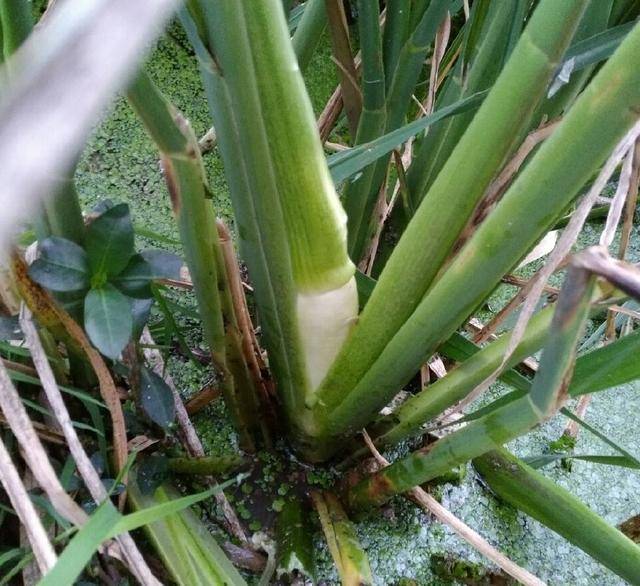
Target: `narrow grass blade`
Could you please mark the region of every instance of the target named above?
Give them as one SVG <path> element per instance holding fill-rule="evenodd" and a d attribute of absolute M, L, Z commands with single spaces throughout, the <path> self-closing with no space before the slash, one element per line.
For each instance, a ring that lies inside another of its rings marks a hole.
<path fill-rule="evenodd" d="M 144 524 L 146 532 L 175 581 L 182 586 L 207 586 L 211 584 L 226 584 L 233 586 L 247 584 L 228 559 L 205 525 L 188 509 L 177 510 L 173 506 L 174 512 L 162 518 L 151 518 Z M 155 491 L 154 495 L 143 495 L 137 486 L 129 487 L 133 507 L 142 513 L 151 512 L 165 506 L 171 506 L 178 501 L 176 493 L 167 487 L 161 487 Z M 138 514 L 133 512 L 129 517 Z"/>
<path fill-rule="evenodd" d="M 486 96 L 488 92 L 481 92 L 458 101 L 431 114 L 414 121 L 367 143 L 361 144 L 350 149 L 333 154 L 327 160 L 333 180 L 337 184 L 342 182 L 359 172 L 367 166 L 387 154 L 410 138 L 425 130 L 437 122 L 446 118 L 460 114 L 478 107 Z"/>

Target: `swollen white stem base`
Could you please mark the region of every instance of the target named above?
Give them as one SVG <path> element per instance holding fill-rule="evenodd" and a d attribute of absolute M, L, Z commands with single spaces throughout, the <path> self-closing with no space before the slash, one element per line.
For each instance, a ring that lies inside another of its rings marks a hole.
<path fill-rule="evenodd" d="M 347 283 L 336 289 L 319 293 L 300 293 L 297 297 L 297 309 L 298 327 L 305 360 L 309 390 L 315 390 L 319 386 L 333 362 L 349 332 L 357 320 L 358 312 L 358 298 L 355 277 L 352 277 Z"/>

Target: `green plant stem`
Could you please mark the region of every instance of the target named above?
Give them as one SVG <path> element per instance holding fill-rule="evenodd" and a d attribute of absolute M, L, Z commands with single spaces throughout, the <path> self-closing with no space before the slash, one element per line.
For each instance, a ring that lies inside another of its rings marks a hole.
<path fill-rule="evenodd" d="M 433 0 L 400 52 L 396 68 L 386 94 L 386 111 L 384 132 L 389 132 L 401 127 L 428 50 L 449 7 L 449 0 Z M 348 217 L 349 253 L 356 264 L 360 261 L 367 247 L 374 230 L 372 220 L 373 212 L 387 169 L 388 157 L 384 157 L 365 169 L 360 177 L 350 183 L 345 193 L 345 205 Z"/>
<path fill-rule="evenodd" d="M 506 333 L 498 340 L 491 343 L 455 368 L 444 377 L 409 399 L 390 415 L 383 418 L 372 428 L 372 435 L 378 448 L 394 445 L 407 438 L 419 433 L 422 425 L 442 413 L 448 408 L 464 398 L 495 371 L 500 367 L 510 338 L 510 333 Z M 511 368 L 535 352 L 544 345 L 554 308 L 548 307 L 534 316 L 528 326 L 522 340 L 504 367 L 503 371 Z"/>
<path fill-rule="evenodd" d="M 568 272 L 557 305 L 548 339 L 530 392 L 525 396 L 496 410 L 397 462 L 360 482 L 348 491 L 349 505 L 356 510 L 382 504 L 395 494 L 404 492 L 446 472 L 454 466 L 497 448 L 553 415 L 562 405 L 568 397 L 567 389 L 572 375 L 577 341 L 582 333 L 587 316 L 596 278 L 587 270 L 571 266 Z"/>
<path fill-rule="evenodd" d="M 384 59 L 384 70 L 386 83 L 390 85 L 397 65 L 400 53 L 410 33 L 411 0 L 388 0 L 383 39 Z"/>
<path fill-rule="evenodd" d="M 305 7 L 304 12 L 292 39 L 293 48 L 297 58 L 299 67 L 301 72 L 305 72 L 318 45 L 326 28 L 327 20 L 325 4 L 325 0 L 307 0 Z"/>
<path fill-rule="evenodd" d="M 206 199 L 206 181 L 195 136 L 188 123 L 165 99 L 147 75 L 141 72 L 130 86 L 127 97 L 156 143 L 162 155 L 162 163 L 187 262 L 193 282 L 206 341 L 209 345 L 213 360 L 221 375 L 221 387 L 227 404 L 244 446 L 248 449 L 254 448 L 253 437 L 259 427 L 258 399 L 242 351 L 236 318 L 232 303 L 212 206 Z"/>
<path fill-rule="evenodd" d="M 610 525 L 571 494 L 503 449 L 489 452 L 473 461 L 474 466 L 497 496 L 545 525 L 599 561 L 631 584 L 640 584 L 640 548 L 614 527 Z"/>
<path fill-rule="evenodd" d="M 241 253 L 247 263 L 254 287 L 265 344 L 284 409 L 294 436 L 304 437 L 312 433 L 315 425 L 305 404 L 324 374 L 357 315 L 357 293 L 353 276 L 354 268 L 346 252 L 345 216 L 334 188 L 318 136 L 313 111 L 298 68 L 280 7 L 275 0 L 262 0 L 257 3 L 243 0 L 239 2 L 199 3 L 207 28 L 204 42 L 188 19 L 183 18 L 199 56 L 230 187 L 241 244 Z"/>
<path fill-rule="evenodd" d="M 357 429 L 369 420 L 416 371 L 437 345 L 447 338 L 481 300 L 476 298 L 472 307 L 462 306 L 462 299 L 487 277 L 471 263 L 464 274 L 452 266 L 432 288 L 428 296 L 424 296 L 479 199 L 513 146 L 517 129 L 527 127 L 529 118 L 542 95 L 572 35 L 577 20 L 586 5 L 583 0 L 574 0 L 558 3 L 553 0 L 543 0 L 532 17 L 509 61 L 410 223 L 386 265 L 352 335 L 343 348 L 318 393 L 318 409 L 324 411 L 331 434 Z M 491 276 L 490 283 L 482 292 L 485 297 L 505 272 L 513 266 L 526 248 L 519 238 L 511 240 L 512 247 L 502 246 L 505 229 L 515 218 L 503 219 L 499 232 L 492 231 L 492 239 L 505 249 L 517 247 L 517 256 L 505 267 L 486 269 Z M 459 279 L 455 288 L 447 288 L 447 298 L 435 307 L 428 302 L 446 280 Z M 473 248 L 469 245 L 457 259 L 460 264 Z M 530 220 L 520 211 L 509 211 L 524 222 Z M 611 148 L 609 143 L 598 153 L 604 158 Z M 550 175 L 546 165 L 536 178 Z M 446 321 L 449 327 L 444 330 L 439 320 Z M 407 330 L 412 330 L 412 339 L 404 335 Z M 395 357 L 391 360 L 385 360 L 390 351 Z M 538 204 L 538 215 L 546 209 Z M 582 183 L 574 187 L 572 197 Z M 429 303 L 427 315 L 422 309 Z M 476 251 L 483 254 L 486 249 L 481 248 Z M 536 226 L 528 224 L 529 232 Z M 387 386 L 385 378 L 394 383 Z"/>
<path fill-rule="evenodd" d="M 0 22 L 2 26 L 2 37 L 4 60 L 8 60 L 30 34 L 33 26 L 30 1 L 25 0 L 0 0 Z"/>

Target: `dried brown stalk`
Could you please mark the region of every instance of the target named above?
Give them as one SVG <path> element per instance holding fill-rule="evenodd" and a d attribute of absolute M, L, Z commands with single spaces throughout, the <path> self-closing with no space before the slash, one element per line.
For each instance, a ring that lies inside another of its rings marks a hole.
<path fill-rule="evenodd" d="M 244 356 L 257 388 L 263 388 L 263 398 L 267 398 L 264 390 L 264 382 L 262 373 L 266 366 L 262 361 L 262 353 L 259 347 L 256 347 L 257 341 L 254 335 L 254 331 L 243 290 L 242 281 L 230 233 L 223 221 L 218 219 L 216 223 L 219 237 L 222 248 L 224 262 L 228 280 L 233 306 L 241 336 L 242 347 Z"/>
<path fill-rule="evenodd" d="M 638 196 L 640 185 L 640 139 L 638 139 L 635 144 L 633 157 L 632 172 L 629 183 L 629 191 L 625 207 L 621 237 L 618 258 L 624 260 L 628 246 L 633 226 L 633 220 L 638 200 Z"/>
<path fill-rule="evenodd" d="M 440 25 L 436 34 L 433 55 L 431 59 L 429 86 L 423 110 L 423 115 L 428 115 L 432 113 L 435 103 L 435 97 L 438 86 L 439 70 L 442 60 L 445 54 L 451 31 L 451 16 L 448 11 L 446 17 Z"/>
<path fill-rule="evenodd" d="M 57 557 L 46 532 L 31 500 L 22 482 L 19 474 L 0 436 L 0 481 L 7 495 L 12 506 L 25 530 L 40 571 L 43 575 L 55 565 Z M 5 370 L 0 366 L 0 371 Z"/>
<path fill-rule="evenodd" d="M 357 80 L 358 76 L 350 44 L 348 26 L 342 0 L 326 0 L 326 10 L 333 51 L 333 60 L 338 66 L 342 95 L 342 100 L 349 126 L 351 136 L 356 137 L 358 124 L 362 107 L 362 97 Z"/>
<path fill-rule="evenodd" d="M 528 323 L 535 310 L 536 306 L 550 275 L 554 273 L 570 252 L 597 198 L 604 189 L 616 169 L 640 134 L 640 122 L 638 122 L 620 142 L 604 165 L 596 180 L 578 206 L 542 269 L 531 280 L 529 291 L 512 332 L 500 366 L 486 379 L 475 388 L 455 409 L 459 411 L 472 402 L 495 382 L 517 346 L 521 341 Z M 619 261 L 614 260 L 598 247 L 591 247 L 587 255 L 585 251 L 573 257 L 572 264 L 600 275 L 627 292 L 636 288 L 640 291 L 640 270 L 630 271 L 627 266 L 621 267 Z M 525 288 L 520 291 L 521 295 Z"/>

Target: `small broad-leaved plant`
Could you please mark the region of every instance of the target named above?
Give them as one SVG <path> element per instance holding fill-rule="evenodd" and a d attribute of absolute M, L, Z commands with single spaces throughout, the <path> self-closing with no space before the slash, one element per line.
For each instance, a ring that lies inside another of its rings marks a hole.
<path fill-rule="evenodd" d="M 134 245 L 134 232 L 128 205 L 123 203 L 109 207 L 90 223 L 87 228 L 84 248 L 68 239 L 52 236 L 39 242 L 39 258 L 32 263 L 29 272 L 32 279 L 54 293 L 62 294 L 61 300 L 72 314 L 83 321 L 85 329 L 91 341 L 102 354 L 116 360 L 131 339 L 133 332 L 142 329 L 153 300 L 151 285 L 154 280 L 165 278 L 177 278 L 181 265 L 181 260 L 173 254 L 158 250 L 145 250 L 137 254 Z"/>

